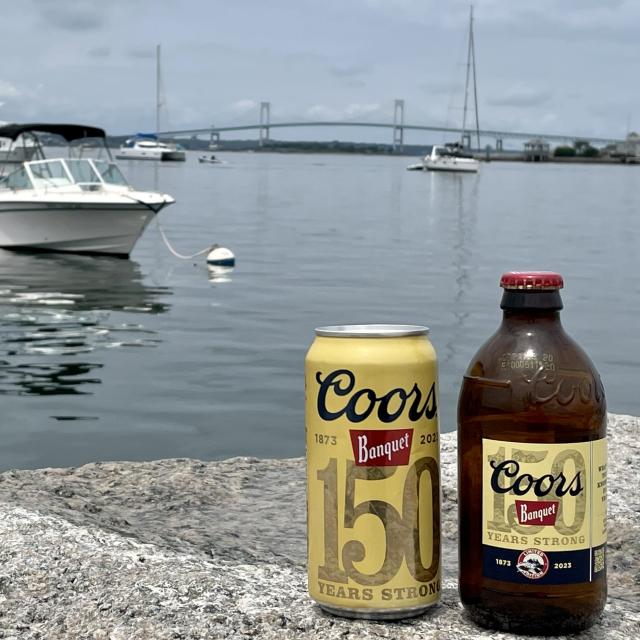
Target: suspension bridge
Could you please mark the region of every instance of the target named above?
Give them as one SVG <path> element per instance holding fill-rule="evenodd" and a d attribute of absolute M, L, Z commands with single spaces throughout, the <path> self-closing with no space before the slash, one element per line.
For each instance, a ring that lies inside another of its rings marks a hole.
<path fill-rule="evenodd" d="M 209 135 L 211 143 L 218 144 L 223 134 L 254 130 L 258 132 L 259 145 L 263 146 L 269 143 L 272 130 L 281 129 L 327 127 L 349 127 L 381 129 L 391 129 L 391 143 L 394 150 L 401 151 L 405 141 L 405 132 L 430 132 L 450 134 L 460 141 L 463 147 L 471 148 L 472 137 L 477 139 L 477 149 L 481 148 L 480 139 L 489 145 L 492 140 L 495 150 L 502 150 L 504 139 L 512 139 L 526 140 L 539 139 L 547 142 L 570 143 L 577 140 L 586 141 L 597 146 L 619 143 L 621 139 L 584 135 L 481 129 L 467 129 L 463 131 L 458 128 L 438 125 L 410 124 L 405 122 L 405 100 L 396 99 L 394 105 L 393 121 L 378 122 L 343 120 L 290 121 L 280 122 L 271 120 L 271 102 L 261 102 L 259 121 L 249 124 L 238 124 L 226 126 L 218 126 L 212 125 L 200 128 L 160 131 L 159 135 L 165 137 L 177 137 Z"/>

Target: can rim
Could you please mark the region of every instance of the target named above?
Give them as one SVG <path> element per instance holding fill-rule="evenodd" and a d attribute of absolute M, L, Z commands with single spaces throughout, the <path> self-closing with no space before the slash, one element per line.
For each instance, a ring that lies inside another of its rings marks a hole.
<path fill-rule="evenodd" d="M 354 337 L 367 338 L 371 337 L 376 338 L 388 338 L 412 336 L 428 335 L 429 331 L 428 327 L 417 325 L 391 324 L 354 324 L 350 325 L 335 325 L 319 327 L 315 329 L 316 336 L 341 338 Z"/>

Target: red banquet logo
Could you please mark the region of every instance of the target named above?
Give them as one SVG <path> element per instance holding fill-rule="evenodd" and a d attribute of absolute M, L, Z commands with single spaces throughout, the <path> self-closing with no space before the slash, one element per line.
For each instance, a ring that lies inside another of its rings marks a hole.
<path fill-rule="evenodd" d="M 393 430 L 350 430 L 350 435 L 356 466 L 396 466 L 408 464 L 411 449 L 413 429 L 397 429 Z"/>
<path fill-rule="evenodd" d="M 533 501 L 515 500 L 518 521 L 520 525 L 534 525 L 551 526 L 555 525 L 556 519 L 558 513 L 559 501 Z"/>

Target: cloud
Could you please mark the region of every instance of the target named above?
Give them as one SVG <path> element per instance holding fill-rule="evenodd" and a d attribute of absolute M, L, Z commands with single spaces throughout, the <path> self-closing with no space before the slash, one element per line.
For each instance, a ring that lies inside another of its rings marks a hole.
<path fill-rule="evenodd" d="M 437 95 L 440 96 L 451 96 L 451 95 L 457 87 L 451 79 L 443 79 L 441 80 L 430 80 L 427 82 L 421 83 L 417 85 L 420 90 L 431 96 Z"/>
<path fill-rule="evenodd" d="M 137 47 L 135 48 L 131 48 L 127 50 L 126 55 L 129 57 L 137 59 L 150 59 L 156 57 L 156 47 Z"/>
<path fill-rule="evenodd" d="M 363 76 L 369 74 L 372 70 L 370 66 L 364 65 L 333 65 L 329 67 L 329 74 L 339 80 L 342 86 L 354 89 L 360 89 L 366 86 Z"/>
<path fill-rule="evenodd" d="M 105 3 L 94 0 L 57 0 L 53 2 L 49 0 L 35 0 L 34 5 L 40 16 L 41 20 L 45 22 L 47 26 L 69 31 L 83 31 L 100 29 L 106 24 L 107 18 L 104 12 Z"/>
<path fill-rule="evenodd" d="M 550 101 L 552 97 L 552 93 L 547 90 L 541 90 L 521 84 L 517 84 L 509 88 L 495 96 L 487 100 L 487 103 L 492 106 L 518 107 L 521 108 L 536 108 Z"/>
<path fill-rule="evenodd" d="M 353 103 L 343 107 L 337 108 L 331 107 L 321 104 L 314 105 L 306 109 L 304 116 L 306 119 L 327 121 L 359 120 L 371 115 L 380 113 L 381 109 L 380 105 L 376 103 L 362 104 Z"/>
<path fill-rule="evenodd" d="M 371 67 L 367 65 L 356 65 L 344 66 L 332 65 L 329 70 L 332 75 L 339 78 L 345 78 L 347 79 L 358 78 L 371 72 Z"/>
<path fill-rule="evenodd" d="M 259 105 L 258 102 L 252 99 L 240 99 L 231 105 L 231 109 L 234 113 L 238 114 L 242 114 L 248 111 L 258 108 Z"/>
<path fill-rule="evenodd" d="M 106 46 L 96 46 L 91 48 L 87 51 L 87 55 L 92 58 L 106 58 L 110 56 L 112 51 L 110 47 Z"/>
<path fill-rule="evenodd" d="M 374 114 L 379 113 L 381 109 L 380 105 L 376 103 L 370 103 L 368 104 L 349 104 L 345 109 L 345 114 L 347 119 L 365 117 Z"/>
<path fill-rule="evenodd" d="M 20 97 L 21 93 L 15 86 L 10 83 L 6 81 L 0 80 L 0 98 L 15 98 Z"/>

